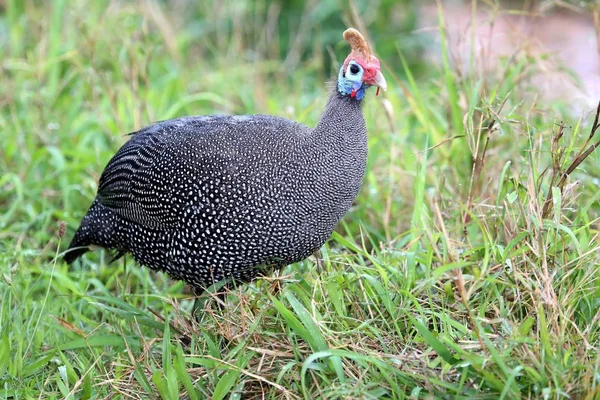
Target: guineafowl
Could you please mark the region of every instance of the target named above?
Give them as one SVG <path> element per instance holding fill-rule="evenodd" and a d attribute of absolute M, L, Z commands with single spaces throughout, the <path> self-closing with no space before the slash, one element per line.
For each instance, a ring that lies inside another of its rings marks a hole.
<path fill-rule="evenodd" d="M 381 72 L 379 60 L 372 55 L 363 36 L 356 29 L 347 29 L 343 35 L 352 48 L 341 68 L 320 121 L 314 129 L 283 118 L 262 115 L 242 116 L 204 116 L 184 117 L 156 123 L 135 133 L 108 163 L 100 178 L 97 195 L 75 234 L 64 258 L 70 264 L 94 245 L 114 250 L 117 258 L 129 252 L 139 264 L 167 273 L 176 280 L 183 280 L 198 291 L 222 281 L 248 282 L 257 277 L 263 267 L 279 268 L 304 259 L 322 246 L 354 201 L 361 187 L 367 163 L 367 131 L 362 111 L 362 101 L 368 88 L 374 85 L 386 91 L 386 82 Z"/>

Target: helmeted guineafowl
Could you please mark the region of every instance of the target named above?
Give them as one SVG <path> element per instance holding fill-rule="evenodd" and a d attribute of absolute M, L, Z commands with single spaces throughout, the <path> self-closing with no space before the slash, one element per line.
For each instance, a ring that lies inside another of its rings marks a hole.
<path fill-rule="evenodd" d="M 261 266 L 278 268 L 304 259 L 322 246 L 352 204 L 361 187 L 367 163 L 367 132 L 361 106 L 366 89 L 373 85 L 386 90 L 386 84 L 377 58 L 372 55 L 362 35 L 354 29 L 347 29 L 343 36 L 350 43 L 352 51 L 343 64 L 320 121 L 315 129 L 278 117 L 261 115 L 245 116 L 206 116 L 186 117 L 160 122 L 136 132 L 110 161 L 101 176 L 97 195 L 76 233 L 64 258 L 70 264 L 94 245 L 116 250 L 118 256 L 129 252 L 139 264 L 162 271 L 199 289 L 230 278 L 240 281 L 249 281 L 256 277 Z"/>

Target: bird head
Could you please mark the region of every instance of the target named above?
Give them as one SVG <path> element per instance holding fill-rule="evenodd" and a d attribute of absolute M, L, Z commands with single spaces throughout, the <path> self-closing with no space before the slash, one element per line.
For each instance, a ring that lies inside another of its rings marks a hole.
<path fill-rule="evenodd" d="M 380 63 L 378 59 L 371 54 L 368 44 L 360 32 L 352 28 L 348 28 L 343 34 L 344 39 L 351 45 L 351 52 L 344 62 L 340 70 L 338 78 L 338 91 L 342 94 L 361 100 L 364 96 L 366 89 L 371 86 L 378 86 L 377 95 L 379 92 L 379 88 L 386 90 L 387 86 L 385 79 L 381 72 Z"/>

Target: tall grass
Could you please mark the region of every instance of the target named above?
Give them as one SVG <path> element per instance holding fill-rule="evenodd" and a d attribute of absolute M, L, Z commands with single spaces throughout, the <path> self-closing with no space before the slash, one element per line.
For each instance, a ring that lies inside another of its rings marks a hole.
<path fill-rule="evenodd" d="M 55 2 L 40 4 L 6 0 L 0 20 L 1 95 L 0 104 L 0 396 L 4 398 L 210 398 L 394 398 L 587 398 L 600 397 L 600 270 L 598 262 L 598 181 L 600 170 L 594 146 L 597 140 L 594 113 L 575 115 L 562 104 L 536 101 L 529 96 L 541 59 L 521 49 L 493 70 L 465 72 L 444 50 L 440 64 L 427 65 L 417 57 L 425 39 L 406 32 L 414 28 L 415 4 L 383 1 L 342 7 L 336 2 L 170 2 Z M 127 262 L 108 265 L 105 252 L 89 253 L 78 266 L 68 268 L 59 257 L 95 194 L 100 173 L 111 155 L 128 139 L 124 135 L 154 121 L 183 115 L 225 113 L 271 113 L 315 126 L 328 94 L 324 84 L 347 51 L 338 38 L 345 25 L 367 26 L 391 89 L 382 97 L 369 96 L 364 110 L 370 132 L 368 173 L 358 201 L 317 257 L 286 268 L 273 276 L 232 291 L 222 311 L 210 295 L 201 304 L 200 323 L 190 316 L 193 301 L 182 284 Z M 441 6 L 439 40 L 446 51 L 449 47 L 445 16 Z M 400 29 L 390 21 L 405 20 Z"/>

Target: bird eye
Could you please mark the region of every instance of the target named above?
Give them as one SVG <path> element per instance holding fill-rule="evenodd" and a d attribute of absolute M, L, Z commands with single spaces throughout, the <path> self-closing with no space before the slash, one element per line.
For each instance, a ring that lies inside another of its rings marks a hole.
<path fill-rule="evenodd" d="M 351 64 L 349 69 L 352 74 L 357 74 L 360 70 L 360 68 L 355 64 Z"/>

